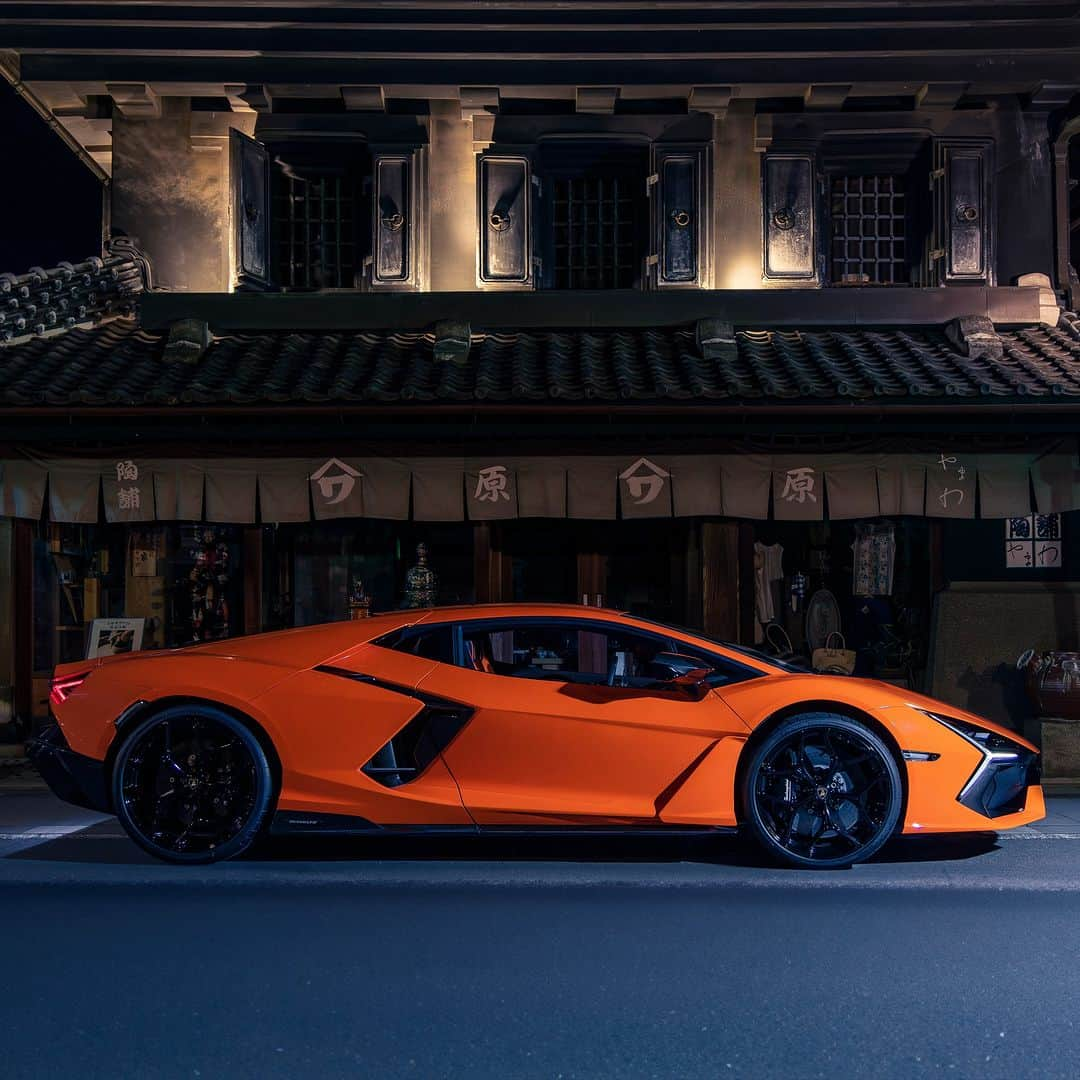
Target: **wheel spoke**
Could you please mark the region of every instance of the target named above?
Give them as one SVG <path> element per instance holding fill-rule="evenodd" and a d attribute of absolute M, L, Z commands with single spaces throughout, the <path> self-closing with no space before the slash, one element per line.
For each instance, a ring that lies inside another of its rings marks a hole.
<path fill-rule="evenodd" d="M 144 732 L 125 759 L 120 781 L 126 823 L 154 847 L 189 857 L 208 853 L 233 838 L 244 828 L 257 801 L 258 782 L 255 760 L 239 734 L 209 716 L 168 717 Z"/>
<path fill-rule="evenodd" d="M 779 742 L 760 765 L 759 780 L 753 789 L 765 831 L 780 848 L 798 858 L 816 862 L 852 858 L 879 839 L 890 814 L 891 798 L 887 791 L 891 782 L 886 760 L 873 742 L 850 728 L 826 722 L 819 727 L 804 727 Z"/>

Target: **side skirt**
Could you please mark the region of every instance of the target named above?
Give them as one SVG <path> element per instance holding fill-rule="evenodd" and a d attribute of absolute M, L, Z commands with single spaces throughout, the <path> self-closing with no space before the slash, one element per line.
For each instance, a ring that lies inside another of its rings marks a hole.
<path fill-rule="evenodd" d="M 737 835 L 738 829 L 732 826 L 690 827 L 676 825 L 636 826 L 536 826 L 524 827 L 509 825 L 479 827 L 471 825 L 380 825 L 359 817 L 344 815 L 295 811 L 276 811 L 269 830 L 271 835 L 406 836 L 444 836 L 599 837 L 697 837 L 713 835 Z"/>

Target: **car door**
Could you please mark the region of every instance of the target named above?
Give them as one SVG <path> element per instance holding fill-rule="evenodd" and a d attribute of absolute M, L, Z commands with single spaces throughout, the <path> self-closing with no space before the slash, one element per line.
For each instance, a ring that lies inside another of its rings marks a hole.
<path fill-rule="evenodd" d="M 284 779 L 282 808 L 292 810 L 320 809 L 363 818 L 380 825 L 473 826 L 473 821 L 439 752 L 442 738 L 449 738 L 464 719 L 462 713 L 418 693 L 416 687 L 426 673 L 452 659 L 453 639 L 451 628 L 420 626 L 395 648 L 368 642 L 336 658 L 332 663 L 299 673 L 275 692 L 279 708 L 295 714 L 295 722 L 289 725 L 282 757 L 288 767 Z"/>
<path fill-rule="evenodd" d="M 747 732 L 739 718 L 712 692 L 699 700 L 684 691 L 658 689 L 652 679 L 631 677 L 629 670 L 671 647 L 670 638 L 633 631 L 614 620 L 559 618 L 482 619 L 459 624 L 457 667 L 437 665 L 420 680 L 421 691 L 469 703 L 473 715 L 442 753 L 477 824 L 631 824 L 657 821 L 657 802 L 728 732 Z"/>

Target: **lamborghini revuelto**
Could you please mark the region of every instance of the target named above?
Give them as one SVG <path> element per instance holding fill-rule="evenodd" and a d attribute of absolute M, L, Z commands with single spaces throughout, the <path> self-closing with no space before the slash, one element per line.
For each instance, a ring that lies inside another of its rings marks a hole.
<path fill-rule="evenodd" d="M 32 747 L 37 765 L 56 793 L 74 803 L 116 814 L 134 842 L 160 858 L 187 864 L 237 856 L 262 834 L 529 831 L 747 831 L 774 859 L 799 867 L 837 867 L 865 860 L 895 834 L 1004 830 L 1044 816 L 1037 749 L 1014 733 L 972 714 L 883 682 L 807 673 L 746 649 L 614 611 L 559 605 L 491 605 L 410 611 L 187 647 L 60 665 L 51 683 L 52 724 Z"/>

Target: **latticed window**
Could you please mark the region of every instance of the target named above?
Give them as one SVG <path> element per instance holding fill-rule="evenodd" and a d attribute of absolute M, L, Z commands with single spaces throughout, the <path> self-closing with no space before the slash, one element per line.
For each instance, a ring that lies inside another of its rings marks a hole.
<path fill-rule="evenodd" d="M 909 260 L 907 248 L 908 224 L 906 177 L 896 174 L 833 175 L 830 186 L 830 253 L 831 279 L 834 283 L 905 284 L 910 282 Z"/>
<path fill-rule="evenodd" d="M 633 288 L 640 274 L 642 219 L 642 199 L 639 192 L 645 185 L 641 174 L 623 174 L 552 177 L 552 286 L 558 289 L 616 289 Z"/>
<path fill-rule="evenodd" d="M 286 166 L 279 157 L 277 172 L 273 179 L 273 217 L 278 281 L 283 287 L 306 289 L 333 288 L 351 288 L 357 285 L 362 262 L 358 244 L 358 196 L 360 189 L 358 179 L 349 169 Z"/>

